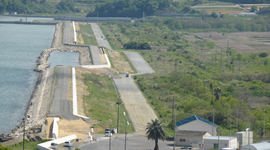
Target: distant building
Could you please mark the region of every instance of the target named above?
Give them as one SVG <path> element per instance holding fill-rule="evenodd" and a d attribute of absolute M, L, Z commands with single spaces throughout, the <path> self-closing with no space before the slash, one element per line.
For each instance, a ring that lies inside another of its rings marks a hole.
<path fill-rule="evenodd" d="M 240 131 L 242 132 L 237 132 L 235 135 L 237 138 L 239 144 L 239 148 L 241 148 L 241 147 L 246 145 L 253 144 L 253 132 L 251 131 Z"/>
<path fill-rule="evenodd" d="M 175 143 L 176 141 L 175 145 L 182 146 L 186 146 L 191 147 L 193 145 L 198 145 L 196 146 L 201 147 L 203 143 L 203 139 L 207 137 L 211 136 L 208 132 L 204 131 L 189 131 L 181 130 L 177 132 L 175 136 Z"/>
<path fill-rule="evenodd" d="M 211 122 L 198 116 L 195 115 L 188 118 L 182 120 L 178 122 L 176 122 L 177 130 L 178 131 L 204 131 L 210 133 L 212 135 L 216 135 L 216 130 L 217 126 Z"/>
<path fill-rule="evenodd" d="M 204 138 L 204 149 L 207 150 L 213 148 L 220 148 L 218 149 L 227 148 L 238 148 L 237 138 L 236 137 L 220 136 L 211 136 Z"/>
<path fill-rule="evenodd" d="M 243 146 L 242 148 L 241 146 L 241 150 L 269 150 L 270 148 L 270 143 L 266 142 L 261 142 L 263 143 L 257 143 Z"/>

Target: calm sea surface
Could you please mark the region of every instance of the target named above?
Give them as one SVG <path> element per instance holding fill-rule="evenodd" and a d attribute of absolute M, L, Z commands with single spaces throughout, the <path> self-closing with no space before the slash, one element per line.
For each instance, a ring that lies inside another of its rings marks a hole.
<path fill-rule="evenodd" d="M 39 73 L 33 71 L 36 65 L 36 61 L 42 50 L 45 49 L 50 48 L 55 28 L 55 26 L 45 25 L 28 25 L 6 24 L 0 24 L 0 92 L 0 134 L 4 134 L 8 133 L 18 125 L 21 121 L 27 107 L 27 105 L 34 87 Z M 0 21 L 16 21 L 22 18 L 8 17 L 0 17 Z M 27 21 L 33 20 L 37 20 L 37 18 L 28 18 Z M 44 19 L 38 20 L 49 20 L 48 18 Z"/>

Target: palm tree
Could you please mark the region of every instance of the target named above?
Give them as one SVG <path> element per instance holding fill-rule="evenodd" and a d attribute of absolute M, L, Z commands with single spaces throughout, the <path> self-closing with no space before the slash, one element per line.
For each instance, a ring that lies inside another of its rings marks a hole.
<path fill-rule="evenodd" d="M 159 150 L 158 144 L 158 140 L 160 139 L 164 141 L 165 139 L 165 131 L 164 131 L 162 122 L 161 122 L 157 119 L 153 120 L 150 121 L 152 122 L 148 122 L 147 125 L 146 131 L 146 135 L 149 141 L 150 139 L 155 140 L 155 146 L 154 150 Z"/>
<path fill-rule="evenodd" d="M 222 94 L 222 90 L 220 88 L 216 88 L 215 90 L 214 88 L 214 95 L 216 98 L 216 100 L 219 100 L 220 94 Z"/>
<path fill-rule="evenodd" d="M 212 102 L 211 102 L 213 106 L 213 86 L 211 82 L 210 84 L 210 89 L 212 97 Z"/>

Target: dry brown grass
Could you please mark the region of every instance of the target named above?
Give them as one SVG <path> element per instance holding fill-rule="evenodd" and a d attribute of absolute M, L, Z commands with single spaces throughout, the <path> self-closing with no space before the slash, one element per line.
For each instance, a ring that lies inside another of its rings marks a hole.
<path fill-rule="evenodd" d="M 237 52 L 241 53 L 245 53 L 256 52 L 256 53 L 268 51 L 269 49 L 269 45 L 263 43 L 270 40 L 270 32 L 245 32 L 229 33 L 225 33 L 224 37 L 223 34 L 223 33 L 212 32 L 208 32 L 206 33 L 195 33 L 195 35 L 197 35 L 207 41 L 215 41 L 218 46 L 222 48 L 226 48 L 227 46 L 227 41 L 229 41 L 229 47 L 236 49 Z"/>
<path fill-rule="evenodd" d="M 128 62 L 128 61 L 125 60 L 120 54 L 120 52 L 113 51 L 112 53 L 112 51 L 108 51 L 109 54 L 116 70 L 120 72 L 119 73 L 133 72 L 133 71 Z"/>

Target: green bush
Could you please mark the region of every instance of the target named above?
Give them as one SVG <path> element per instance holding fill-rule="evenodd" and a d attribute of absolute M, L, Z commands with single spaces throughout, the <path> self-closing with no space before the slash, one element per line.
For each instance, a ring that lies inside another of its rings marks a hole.
<path fill-rule="evenodd" d="M 265 52 L 264 52 L 260 54 L 259 57 L 267 57 L 269 55 Z"/>

